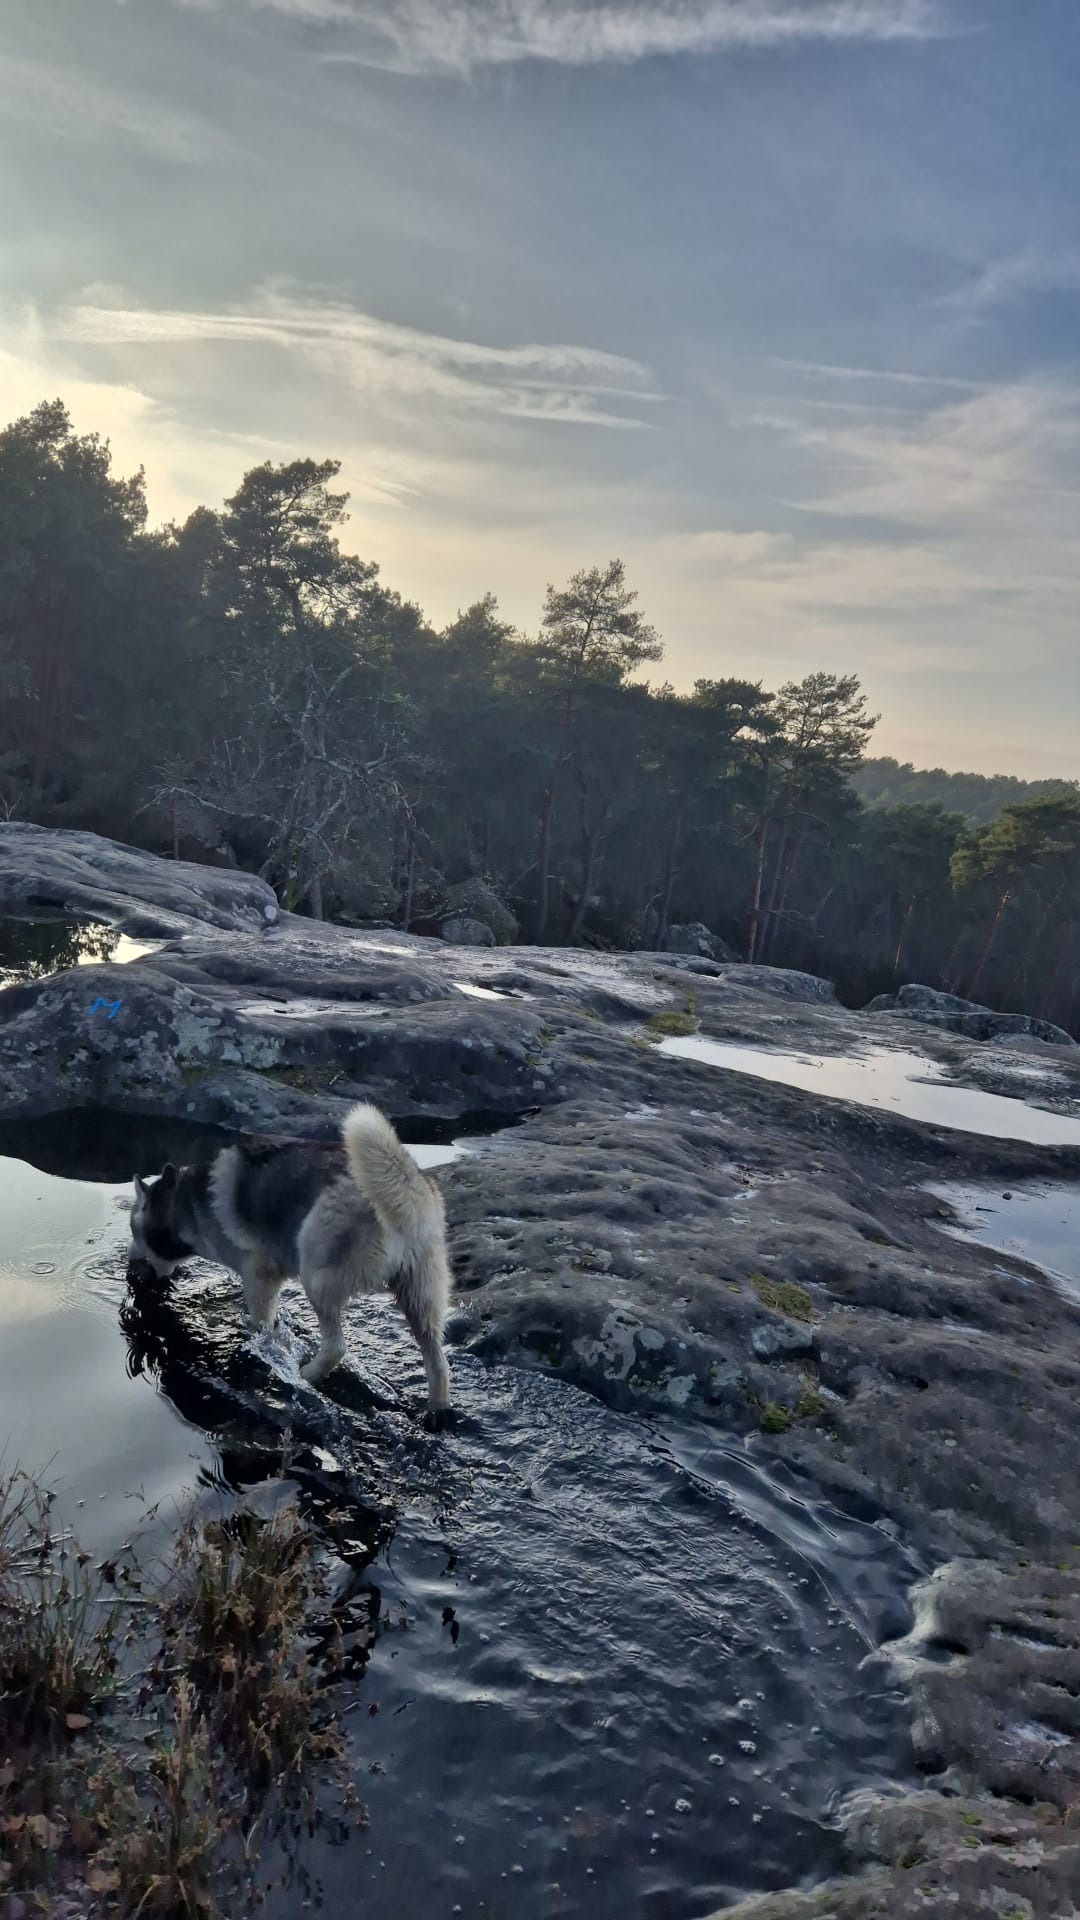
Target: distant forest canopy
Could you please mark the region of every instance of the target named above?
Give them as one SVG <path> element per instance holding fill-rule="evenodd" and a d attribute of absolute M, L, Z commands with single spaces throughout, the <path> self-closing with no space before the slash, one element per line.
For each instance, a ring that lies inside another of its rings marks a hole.
<path fill-rule="evenodd" d="M 869 807 L 890 808 L 902 805 L 937 806 L 948 812 L 955 812 L 976 825 L 990 825 L 1006 806 L 1077 791 L 1078 782 L 1059 778 L 1024 780 L 1011 775 L 984 775 L 966 772 L 946 772 L 943 768 L 917 769 L 910 763 L 900 763 L 889 757 L 867 757 L 852 775 L 852 784 L 860 799 Z"/>
<path fill-rule="evenodd" d="M 307 459 L 253 469 L 221 509 L 199 508 L 181 525 L 149 529 L 143 476 L 117 477 L 106 442 L 75 433 L 59 400 L 0 431 L 0 806 L 8 817 L 93 829 L 178 856 L 235 862 L 264 874 L 294 910 L 434 932 L 451 913 L 483 921 L 499 938 L 663 949 L 677 926 L 703 922 L 735 956 L 826 974 L 852 1005 L 913 978 L 1071 1027 L 1080 1021 L 1080 795 L 1072 785 L 925 774 L 864 757 L 875 723 L 856 677 L 821 671 L 774 689 L 737 677 L 701 678 L 688 693 L 639 677 L 663 652 L 617 559 L 549 588 L 533 635 L 516 633 L 485 594 L 442 630 L 338 543 L 347 497 L 333 490 L 338 464 Z"/>

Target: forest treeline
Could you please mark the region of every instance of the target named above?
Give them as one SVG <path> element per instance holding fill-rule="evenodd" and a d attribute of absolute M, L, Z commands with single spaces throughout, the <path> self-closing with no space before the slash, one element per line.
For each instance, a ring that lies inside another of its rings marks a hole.
<path fill-rule="evenodd" d="M 852 782 L 857 795 L 867 806 L 892 808 L 905 805 L 934 806 L 960 815 L 975 825 L 990 825 L 1006 806 L 1077 791 L 1077 782 L 1058 779 L 1024 780 L 1010 774 L 985 775 L 968 772 L 949 772 L 941 768 L 917 769 L 910 763 L 900 763 L 889 757 L 867 757 L 854 773 Z"/>
<path fill-rule="evenodd" d="M 946 782 L 942 798 L 913 797 L 907 769 L 864 758 L 875 722 L 856 677 L 819 672 L 774 690 L 738 677 L 699 679 L 689 693 L 641 677 L 663 651 L 616 559 L 549 589 L 533 635 L 515 633 L 487 594 L 440 630 L 338 542 L 346 507 L 333 461 L 255 467 L 220 511 L 200 507 L 181 525 L 149 529 L 143 478 L 115 475 L 106 442 L 76 433 L 58 400 L 0 432 L 0 807 L 9 817 L 91 828 L 162 851 L 235 860 L 267 876 L 287 904 L 309 912 L 430 930 L 476 878 L 515 914 L 523 939 L 663 948 L 673 925 L 701 921 L 741 956 L 826 974 L 852 1003 L 914 978 L 1076 1027 L 1080 1018 L 1080 794 L 1067 784 L 1014 794 L 987 819 Z"/>

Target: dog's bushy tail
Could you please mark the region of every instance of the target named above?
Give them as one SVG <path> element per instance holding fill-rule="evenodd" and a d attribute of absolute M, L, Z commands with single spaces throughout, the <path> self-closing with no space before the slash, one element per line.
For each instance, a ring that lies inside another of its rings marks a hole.
<path fill-rule="evenodd" d="M 386 1236 L 401 1260 L 398 1278 L 391 1284 L 423 1348 L 428 1335 L 440 1343 L 453 1282 L 445 1242 L 445 1217 L 441 1194 L 413 1159 L 387 1118 L 374 1106 L 363 1102 L 348 1112 L 343 1125 L 343 1141 L 352 1178 L 376 1214 Z"/>
<path fill-rule="evenodd" d="M 353 1107 L 344 1120 L 343 1138 L 351 1175 L 380 1220 L 381 1225 L 410 1245 L 442 1227 L 441 1206 L 431 1185 L 397 1135 L 390 1121 L 372 1104 L 363 1103 Z"/>

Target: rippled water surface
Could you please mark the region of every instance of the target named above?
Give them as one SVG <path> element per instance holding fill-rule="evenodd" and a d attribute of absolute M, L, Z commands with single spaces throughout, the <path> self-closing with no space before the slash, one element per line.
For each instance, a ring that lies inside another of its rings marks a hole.
<path fill-rule="evenodd" d="M 370 1649 L 338 1687 L 371 1829 L 319 1862 L 329 1912 L 515 1917 L 636 1915 L 688 1920 L 745 1891 L 819 1878 L 840 1863 L 832 1814 L 846 1790 L 908 1773 L 907 1717 L 873 1650 L 907 1626 L 906 1586 L 918 1569 L 885 1531 L 839 1513 L 756 1453 L 699 1430 L 621 1417 L 557 1379 L 452 1355 L 457 1424 L 437 1438 L 423 1428 L 420 1362 L 390 1302 L 359 1302 L 352 1314 L 350 1362 L 324 1397 L 299 1384 L 296 1368 L 315 1340 L 311 1314 L 298 1292 L 287 1293 L 280 1330 L 255 1341 L 240 1330 L 235 1284 L 204 1262 L 134 1297 L 126 1291 L 124 1215 L 129 1185 L 116 1179 L 116 1156 L 134 1151 L 99 1132 L 100 1182 L 60 1177 L 13 1156 L 0 1162 L 0 1442 L 61 1482 L 61 1503 L 95 1550 L 130 1533 L 139 1492 L 168 1506 L 201 1476 L 258 1477 L 287 1426 L 329 1490 L 353 1608 L 376 1627 Z"/>

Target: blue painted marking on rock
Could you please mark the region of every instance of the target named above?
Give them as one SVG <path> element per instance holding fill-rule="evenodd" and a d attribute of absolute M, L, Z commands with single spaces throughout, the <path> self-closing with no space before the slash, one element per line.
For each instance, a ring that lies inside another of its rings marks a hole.
<path fill-rule="evenodd" d="M 110 1021 L 114 1019 L 123 1004 L 123 999 L 117 999 L 113 1003 L 100 996 L 94 1002 L 90 1009 L 91 1015 L 102 1009 L 106 1010 Z"/>

